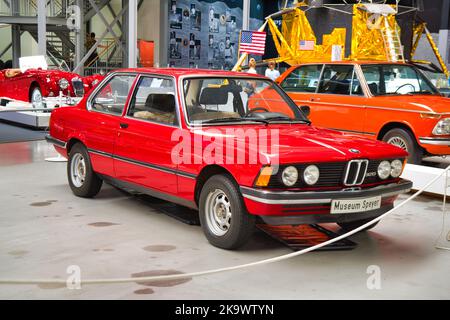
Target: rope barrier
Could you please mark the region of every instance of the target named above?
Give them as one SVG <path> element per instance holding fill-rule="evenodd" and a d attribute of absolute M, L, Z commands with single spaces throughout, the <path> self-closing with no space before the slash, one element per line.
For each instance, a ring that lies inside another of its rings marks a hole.
<path fill-rule="evenodd" d="M 421 194 L 429 187 L 450 170 L 450 165 L 445 170 L 428 183 L 421 189 L 395 207 L 378 217 L 352 230 L 337 237 L 313 246 L 304 249 L 299 251 L 275 257 L 244 264 L 233 266 L 202 271 L 183 274 L 129 278 L 93 279 L 80 280 L 80 285 L 105 284 L 113 284 L 126 283 L 163 281 L 181 279 L 191 278 L 238 270 L 278 262 L 302 255 L 341 240 L 350 236 L 381 220 L 411 201 Z M 66 280 L 62 279 L 0 279 L 0 285 L 13 284 L 66 284 Z M 445 202 L 444 202 L 443 213 L 445 216 Z M 445 190 L 447 189 L 447 181 L 445 181 Z M 447 196 L 445 191 L 444 200 Z"/>

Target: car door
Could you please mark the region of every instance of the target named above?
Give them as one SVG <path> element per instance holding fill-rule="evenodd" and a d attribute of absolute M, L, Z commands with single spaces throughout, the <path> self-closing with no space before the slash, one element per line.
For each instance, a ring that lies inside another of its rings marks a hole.
<path fill-rule="evenodd" d="M 311 113 L 310 118 L 315 125 L 347 132 L 360 133 L 364 133 L 364 122 L 366 109 L 365 105 L 367 101 L 360 83 L 358 73 L 354 65 L 350 64 L 341 65 L 337 64 L 328 64 L 324 66 L 316 95 L 310 101 Z"/>
<path fill-rule="evenodd" d="M 304 106 L 302 105 L 310 106 L 310 102 L 316 98 L 316 94 L 317 88 L 319 84 L 320 76 L 323 68 L 323 64 L 313 64 L 307 65 L 300 66 L 294 69 L 282 80 L 280 84 L 283 89 L 294 101 L 298 106 Z"/>
<path fill-rule="evenodd" d="M 95 172 L 113 177 L 114 175 L 113 158 L 115 139 L 119 128 L 119 124 L 132 86 L 137 75 L 131 74 L 114 74 L 89 98 L 87 106 L 89 112 L 85 115 L 86 119 L 81 117 L 75 120 L 80 122 L 80 127 L 84 128 L 83 133 L 86 145 L 87 145 Z"/>
<path fill-rule="evenodd" d="M 114 165 L 116 177 L 121 180 L 156 190 L 163 193 L 177 195 L 177 166 L 172 160 L 171 151 L 178 141 L 172 141 L 173 131 L 180 130 L 176 104 L 174 79 L 149 75 L 141 75 L 138 80 L 126 114 L 120 121 L 120 126 L 115 145 Z"/>

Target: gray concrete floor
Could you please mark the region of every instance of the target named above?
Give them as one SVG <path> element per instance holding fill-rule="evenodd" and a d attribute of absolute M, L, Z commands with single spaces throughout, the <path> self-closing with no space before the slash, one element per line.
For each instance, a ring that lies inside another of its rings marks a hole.
<path fill-rule="evenodd" d="M 261 233 L 256 233 L 248 245 L 240 251 L 224 251 L 209 245 L 199 227 L 187 225 L 152 209 L 146 203 L 106 185 L 96 199 L 80 199 L 71 193 L 66 180 L 66 164 L 47 162 L 43 159 L 56 155 L 52 147 L 42 142 L 0 144 L 0 278 L 67 278 L 66 269 L 69 265 L 80 265 L 82 278 L 121 278 L 144 272 L 149 275 L 177 271 L 185 273 L 240 264 L 285 254 L 292 251 Z M 196 278 L 183 283 L 175 282 L 144 285 L 136 284 L 86 285 L 80 290 L 72 290 L 56 285 L 0 285 L 0 299 L 405 299 L 450 299 L 450 251 L 434 249 L 434 244 L 441 230 L 442 218 L 439 199 L 420 197 L 384 220 L 373 231 L 350 237 L 359 244 L 355 250 L 314 252 L 282 262 L 254 268 Z M 377 265 L 381 271 L 381 290 L 367 289 L 367 267 Z M 327 225 L 329 229 L 338 230 L 334 225 Z"/>

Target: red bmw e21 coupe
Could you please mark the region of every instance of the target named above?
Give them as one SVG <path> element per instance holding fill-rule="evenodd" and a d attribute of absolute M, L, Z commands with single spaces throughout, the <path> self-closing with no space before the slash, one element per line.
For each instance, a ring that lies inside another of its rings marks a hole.
<path fill-rule="evenodd" d="M 245 244 L 251 234 L 257 221 L 269 224 L 301 224 L 335 222 L 345 229 L 357 227 L 392 208 L 397 195 L 410 191 L 412 183 L 400 178 L 408 153 L 395 146 L 313 126 L 302 111 L 276 83 L 264 77 L 232 72 L 184 69 L 126 69 L 112 72 L 87 96 L 76 106 L 57 109 L 51 114 L 49 140 L 59 153 L 68 158 L 67 172 L 69 185 L 76 196 L 93 197 L 99 192 L 103 181 L 142 192 L 185 206 L 198 209 L 203 230 L 210 243 L 220 248 L 233 249 Z"/>

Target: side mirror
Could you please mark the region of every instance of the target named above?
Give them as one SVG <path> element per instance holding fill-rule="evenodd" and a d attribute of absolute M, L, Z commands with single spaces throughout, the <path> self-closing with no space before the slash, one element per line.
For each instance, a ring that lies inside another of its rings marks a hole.
<path fill-rule="evenodd" d="M 303 112 L 306 117 L 309 117 L 311 112 L 310 107 L 308 106 L 301 106 L 299 107 L 302 112 Z"/>

